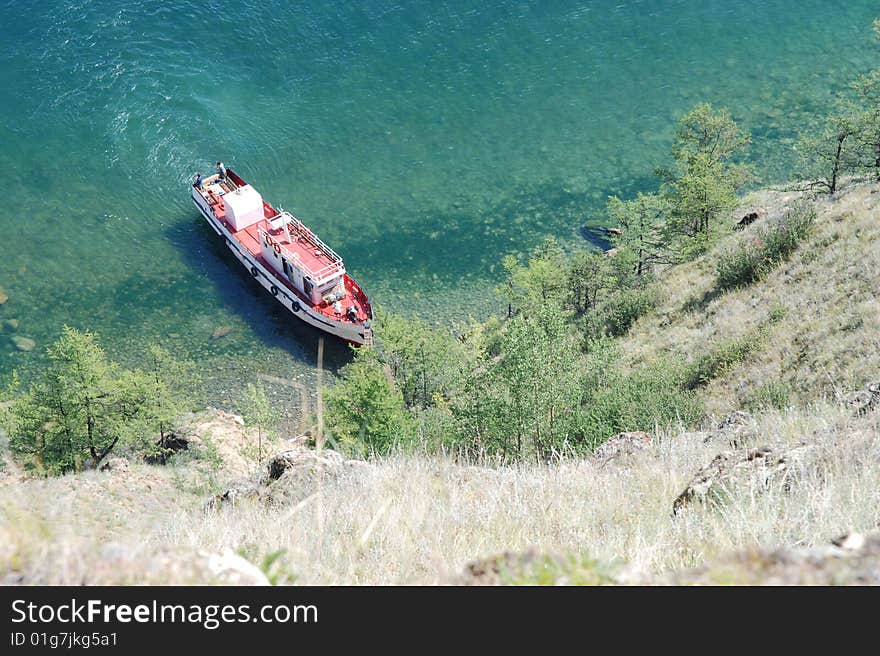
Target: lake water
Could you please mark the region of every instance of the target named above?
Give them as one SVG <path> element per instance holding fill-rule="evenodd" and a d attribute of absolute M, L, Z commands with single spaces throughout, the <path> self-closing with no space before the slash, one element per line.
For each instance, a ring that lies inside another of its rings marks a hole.
<path fill-rule="evenodd" d="M 0 170 L 2 174 L 0 286 L 10 299 L 0 307 L 0 320 L 17 319 L 18 334 L 36 340 L 37 349 L 22 353 L 0 335 L 0 377 L 34 370 L 65 323 L 97 331 L 116 360 L 135 362 L 146 340 L 155 339 L 199 361 L 207 379 L 211 403 L 233 404 L 243 383 L 260 373 L 311 379 L 318 334 L 283 311 L 227 252 L 190 204 L 188 184 L 197 169 L 209 174 L 218 158 L 236 169 L 272 202 L 291 210 L 345 257 L 348 268 L 379 304 L 444 324 L 493 311 L 502 255 L 527 250 L 548 235 L 582 246 L 581 227 L 602 223 L 605 198 L 653 186 L 652 169 L 666 162 L 676 120 L 700 100 L 726 106 L 755 135 L 752 155 L 764 182 L 784 181 L 791 169 L 796 131 L 816 120 L 851 79 L 880 60 L 869 26 L 879 11 L 875 2 L 668 0 L 570 2 L 456 1 L 156 1 L 81 0 L 49 2 L 0 1 Z M 347 361 L 346 347 L 328 340 L 326 362 L 331 369 Z M 211 333 L 221 325 L 233 328 L 228 336 L 212 341 Z"/>

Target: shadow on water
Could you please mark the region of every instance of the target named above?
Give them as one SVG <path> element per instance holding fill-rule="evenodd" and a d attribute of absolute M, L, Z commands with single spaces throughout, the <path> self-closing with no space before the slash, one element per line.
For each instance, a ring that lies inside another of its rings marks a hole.
<path fill-rule="evenodd" d="M 428 295 L 415 301 L 414 313 L 431 311 L 430 291 L 471 280 L 499 280 L 501 260 L 506 253 L 526 253 L 551 234 L 573 247 L 586 242 L 590 248 L 607 248 L 604 206 L 609 192 L 626 198 L 653 183 L 653 178 L 635 180 L 625 189 L 569 189 L 559 182 L 549 182 L 507 194 L 486 210 L 466 201 L 453 202 L 447 209 L 424 209 L 404 225 L 389 228 L 377 223 L 368 231 L 353 231 L 341 246 L 353 271 L 369 274 L 364 279 L 386 282 L 389 295 L 399 293 L 411 281 L 427 281 Z M 127 281 L 118 287 L 119 295 L 137 295 L 137 321 L 149 321 L 150 307 L 165 313 L 161 323 L 174 325 L 174 311 L 185 311 L 196 316 L 180 323 L 199 334 L 192 336 L 195 355 L 247 358 L 250 353 L 282 352 L 288 354 L 301 370 L 314 371 L 318 340 L 323 333 L 292 316 L 257 283 L 196 211 L 181 206 L 179 215 L 166 226 L 164 237 L 179 251 L 190 274 L 182 281 Z M 324 367 L 333 373 L 352 359 L 349 347 L 339 339 L 325 338 Z M 235 339 L 210 340 L 218 321 L 239 322 L 250 344 L 242 341 L 238 330 Z M 250 364 L 249 369 L 272 373 L 273 358 Z M 382 304 L 403 308 L 403 299 L 372 299 Z M 180 309 L 170 308 L 169 299 L 179 299 Z"/>
<path fill-rule="evenodd" d="M 598 186 L 583 190 L 574 190 L 555 180 L 531 187 L 523 187 L 484 209 L 462 200 L 446 208 L 423 209 L 412 214 L 411 219 L 387 231 L 363 231 L 349 237 L 344 248 L 355 256 L 349 258 L 358 269 L 369 270 L 371 278 L 404 280 L 427 275 L 441 285 L 455 285 L 468 278 L 491 279 L 499 275 L 501 261 L 506 254 L 528 253 L 550 235 L 575 248 L 582 239 L 594 248 L 607 249 L 610 245 L 605 228 L 608 224 L 605 206 L 608 195 L 615 194 L 627 198 L 656 185 L 656 179 L 648 175 L 630 180 L 624 189 Z"/>
<path fill-rule="evenodd" d="M 317 330 L 294 316 L 271 297 L 231 253 L 222 239 L 200 218 L 186 216 L 173 223 L 166 231 L 166 237 L 179 249 L 195 276 L 211 287 L 202 293 L 212 297 L 212 304 L 218 304 L 228 315 L 239 318 L 263 347 L 285 351 L 294 360 L 308 368 L 315 368 L 319 337 L 325 336 L 324 355 L 324 369 L 333 372 L 351 360 L 350 347 L 341 340 Z"/>

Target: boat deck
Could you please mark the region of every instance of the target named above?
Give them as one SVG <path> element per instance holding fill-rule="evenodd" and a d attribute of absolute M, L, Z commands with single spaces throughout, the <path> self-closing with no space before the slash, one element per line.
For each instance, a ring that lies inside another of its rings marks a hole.
<path fill-rule="evenodd" d="M 261 231 L 271 235 L 283 249 L 295 255 L 306 268 L 315 272 L 338 266 L 341 270 L 341 260 L 332 252 L 328 253 L 309 239 L 310 233 L 292 229 L 290 234 L 283 228 L 273 229 L 268 219 L 278 216 L 278 211 L 264 200 L 263 205 L 264 219 L 236 232 L 227 219 L 223 196 L 245 183 L 230 172 L 230 176 L 224 182 L 213 176 L 205 180 L 201 194 L 208 202 L 216 218 L 220 220 L 238 242 L 245 247 L 252 257 L 263 264 L 281 285 L 297 296 L 301 302 L 311 307 L 331 319 L 348 323 L 359 324 L 371 318 L 371 309 L 366 295 L 348 275 L 343 275 L 345 297 L 340 299 L 341 313 L 336 312 L 332 304 L 324 302 L 316 305 L 281 274 L 262 256 Z M 352 319 L 348 314 L 350 306 L 357 311 L 356 319 Z"/>

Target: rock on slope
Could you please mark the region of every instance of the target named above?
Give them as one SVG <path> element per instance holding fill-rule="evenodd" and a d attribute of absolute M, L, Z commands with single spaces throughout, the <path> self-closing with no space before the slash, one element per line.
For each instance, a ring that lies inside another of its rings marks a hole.
<path fill-rule="evenodd" d="M 880 532 L 866 536 L 856 533 L 846 535 L 825 546 L 799 549 L 787 548 L 771 550 L 752 549 L 733 554 L 702 566 L 673 573 L 653 582 L 680 585 L 716 585 L 723 584 L 746 585 L 880 585 Z"/>

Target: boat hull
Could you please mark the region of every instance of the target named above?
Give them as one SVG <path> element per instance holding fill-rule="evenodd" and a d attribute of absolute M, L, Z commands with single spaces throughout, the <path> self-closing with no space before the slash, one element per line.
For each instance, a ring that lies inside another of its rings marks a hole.
<path fill-rule="evenodd" d="M 336 322 L 312 308 L 279 280 L 276 273 L 251 254 L 245 246 L 239 242 L 223 223 L 215 217 L 203 197 L 193 189 L 192 200 L 198 210 L 214 231 L 223 239 L 231 252 L 263 288 L 290 313 L 311 326 L 356 345 L 363 345 L 367 343 L 366 331 L 365 327 L 345 322 Z"/>

